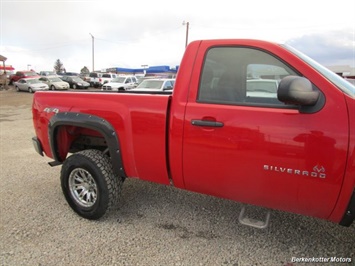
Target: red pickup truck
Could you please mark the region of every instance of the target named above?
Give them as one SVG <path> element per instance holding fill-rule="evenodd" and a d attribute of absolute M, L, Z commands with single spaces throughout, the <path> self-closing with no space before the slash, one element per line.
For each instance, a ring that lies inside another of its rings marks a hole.
<path fill-rule="evenodd" d="M 38 153 L 54 159 L 50 166 L 61 165 L 61 186 L 67 201 L 75 212 L 88 219 L 98 219 L 116 203 L 124 178 L 137 178 L 236 201 L 320 218 L 348 226 L 354 221 L 355 212 L 355 87 L 348 82 L 289 46 L 255 40 L 204 40 L 191 42 L 186 50 L 180 65 L 173 93 L 95 92 L 36 92 L 33 101 L 33 122 L 36 135 L 32 140 Z M 244 224 L 262 228 L 267 226 L 270 213 L 261 221 L 249 219 L 243 207 L 239 219 Z"/>
<path fill-rule="evenodd" d="M 15 74 L 10 76 L 10 80 L 9 83 L 10 85 L 15 83 L 16 82 L 20 79 L 25 78 L 40 78 L 40 77 L 36 72 L 32 71 L 17 71 Z"/>

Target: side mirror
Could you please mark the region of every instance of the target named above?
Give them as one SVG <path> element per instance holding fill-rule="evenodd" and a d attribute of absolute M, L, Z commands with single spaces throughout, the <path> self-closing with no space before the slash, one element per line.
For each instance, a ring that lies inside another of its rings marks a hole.
<path fill-rule="evenodd" d="M 307 79 L 302 77 L 296 76 L 288 76 L 283 78 L 280 83 L 278 87 L 277 96 L 279 101 L 289 104 L 304 106 L 313 106 L 317 103 L 321 93 L 317 90 L 314 90 L 311 82 Z"/>

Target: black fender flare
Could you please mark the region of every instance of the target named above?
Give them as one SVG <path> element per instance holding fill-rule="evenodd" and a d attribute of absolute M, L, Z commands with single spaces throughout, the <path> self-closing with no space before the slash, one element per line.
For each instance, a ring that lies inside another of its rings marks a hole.
<path fill-rule="evenodd" d="M 58 144 L 55 137 L 57 130 L 59 126 L 75 126 L 92 129 L 101 133 L 105 139 L 110 153 L 112 164 L 114 174 L 124 178 L 126 178 L 122 160 L 119 140 L 115 130 L 113 126 L 106 120 L 100 117 L 93 115 L 83 113 L 71 112 L 63 112 L 61 113 L 57 113 L 50 119 L 48 127 L 48 131 L 49 141 L 53 157 L 56 162 L 62 163 L 63 161 L 59 156 L 57 146 L 58 148 Z"/>

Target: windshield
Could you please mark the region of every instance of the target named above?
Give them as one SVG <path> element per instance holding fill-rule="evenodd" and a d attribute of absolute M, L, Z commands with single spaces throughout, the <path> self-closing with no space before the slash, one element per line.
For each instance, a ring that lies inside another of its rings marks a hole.
<path fill-rule="evenodd" d="M 346 94 L 353 98 L 355 98 L 355 86 L 354 86 L 349 82 L 335 73 L 320 64 L 302 53 L 291 47 L 287 45 L 281 45 L 285 48 L 297 56 L 302 59 L 307 63 L 314 68 L 326 78 L 335 85 Z"/>
<path fill-rule="evenodd" d="M 24 72 L 24 76 L 29 76 L 27 77 L 32 76 L 37 76 L 37 73 L 33 72 Z"/>
<path fill-rule="evenodd" d="M 49 81 L 54 82 L 62 82 L 62 80 L 61 79 L 56 77 L 57 78 L 49 78 L 48 77 Z"/>
<path fill-rule="evenodd" d="M 46 71 L 42 72 L 44 75 L 55 75 L 56 73 L 52 71 Z"/>
<path fill-rule="evenodd" d="M 163 83 L 163 81 L 153 80 L 145 80 L 137 86 L 137 88 L 152 89 L 160 89 L 162 87 Z"/>
<path fill-rule="evenodd" d="M 34 79 L 30 79 L 32 80 L 27 80 L 28 85 L 29 84 L 33 84 L 42 83 L 40 80 Z"/>
<path fill-rule="evenodd" d="M 81 78 L 77 77 L 72 77 L 72 80 L 76 82 L 84 82 Z"/>
<path fill-rule="evenodd" d="M 124 83 L 126 78 L 124 77 L 120 77 L 112 79 L 112 81 L 110 82 L 117 83 Z"/>

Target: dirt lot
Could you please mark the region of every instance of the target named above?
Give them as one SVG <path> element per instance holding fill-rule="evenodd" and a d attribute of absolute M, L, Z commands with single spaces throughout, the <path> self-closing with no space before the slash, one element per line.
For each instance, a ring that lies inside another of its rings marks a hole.
<path fill-rule="evenodd" d="M 33 94 L 23 92 L 19 93 L 12 89 L 0 92 L 0 234 L 0 265 L 273 265 L 314 265 L 314 263 L 296 263 L 294 258 L 350 258 L 355 266 L 355 224 L 348 229 L 325 221 L 277 211 L 272 211 L 270 227 L 265 230 L 255 229 L 238 224 L 237 220 L 242 205 L 238 203 L 183 191 L 173 188 L 130 179 L 125 182 L 122 197 L 117 209 L 98 221 L 88 221 L 77 216 L 68 206 L 61 191 L 59 180 L 60 167 L 52 168 L 46 164 L 50 160 L 37 155 L 32 146 L 31 139 L 34 134 L 31 117 L 31 103 Z M 264 210 L 249 206 L 248 211 L 256 215 Z"/>

